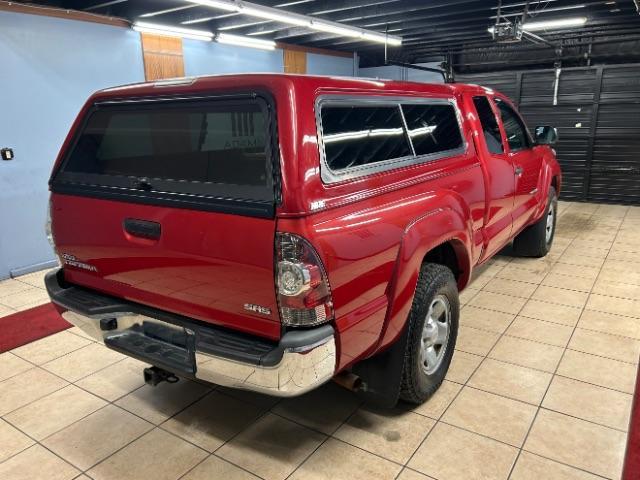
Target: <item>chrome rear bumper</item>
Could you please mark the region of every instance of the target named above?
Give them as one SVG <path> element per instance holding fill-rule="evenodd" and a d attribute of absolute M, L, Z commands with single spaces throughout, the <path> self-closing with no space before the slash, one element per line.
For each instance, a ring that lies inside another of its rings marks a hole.
<path fill-rule="evenodd" d="M 324 383 L 334 376 L 336 364 L 336 347 L 333 327 L 326 325 L 310 330 L 286 332 L 273 348 L 261 344 L 258 357 L 243 354 L 259 341 L 243 336 L 229 337 L 237 334 L 206 326 L 201 323 L 182 321 L 171 322 L 156 318 L 148 307 L 131 304 L 133 310 L 139 307 L 143 312 L 122 310 L 123 302 L 113 298 L 114 307 L 121 311 L 110 311 L 107 304 L 109 297 L 80 288 L 77 295 L 78 302 L 74 303 L 72 287 L 61 287 L 53 271 L 45 280 L 52 301 L 64 310 L 62 317 L 108 347 L 180 375 L 234 388 L 250 390 L 276 396 L 294 396 L 302 394 Z M 93 312 L 88 300 L 94 294 L 97 305 Z M 171 314 L 164 312 L 160 316 L 166 317 Z M 246 341 L 246 349 L 241 341 Z"/>

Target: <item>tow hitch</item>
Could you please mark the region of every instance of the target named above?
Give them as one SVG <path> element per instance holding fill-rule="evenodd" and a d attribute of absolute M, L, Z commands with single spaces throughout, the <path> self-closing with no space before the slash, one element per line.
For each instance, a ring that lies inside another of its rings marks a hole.
<path fill-rule="evenodd" d="M 156 386 L 160 383 L 164 381 L 171 383 L 175 383 L 179 381 L 179 378 L 174 374 L 159 367 L 153 366 L 144 369 L 143 374 L 145 383 L 151 386 Z"/>

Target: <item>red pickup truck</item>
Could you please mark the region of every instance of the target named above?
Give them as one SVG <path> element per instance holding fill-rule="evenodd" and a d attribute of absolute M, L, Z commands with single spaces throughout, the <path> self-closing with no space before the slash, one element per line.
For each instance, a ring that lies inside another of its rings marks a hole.
<path fill-rule="evenodd" d="M 453 356 L 459 317 L 458 293 L 468 284 L 473 270 L 512 241 L 515 253 L 526 256 L 544 256 L 552 245 L 561 172 L 551 147 L 558 135 L 553 127 L 537 127 L 533 139 L 510 100 L 497 92 L 475 85 L 409 83 L 371 79 L 272 74 L 249 74 L 180 79 L 112 88 L 95 93 L 83 107 L 62 148 L 52 172 L 49 235 L 63 267 L 46 276 L 47 291 L 63 317 L 109 347 L 154 365 L 144 373 L 150 384 L 180 376 L 282 396 L 299 395 L 333 378 L 381 405 L 394 405 L 399 398 L 416 403 L 426 400 L 441 384 Z"/>

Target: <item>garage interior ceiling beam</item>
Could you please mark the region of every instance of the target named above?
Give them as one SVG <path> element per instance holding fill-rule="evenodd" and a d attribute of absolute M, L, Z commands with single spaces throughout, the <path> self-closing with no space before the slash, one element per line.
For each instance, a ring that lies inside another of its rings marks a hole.
<path fill-rule="evenodd" d="M 279 15 L 297 14 L 325 22 L 334 22 L 355 28 L 403 38 L 402 46 L 388 49 L 388 59 L 409 63 L 484 49 L 495 52 L 505 51 L 542 52 L 547 55 L 550 46 L 534 44 L 526 40 L 510 45 L 496 44 L 487 29 L 495 24 L 499 0 L 252 0 L 261 8 L 265 7 Z M 334 32 L 314 31 L 306 27 L 272 19 L 259 18 L 228 11 L 214 9 L 185 0 L 35 0 L 35 3 L 123 18 L 133 22 L 139 19 L 179 27 L 195 28 L 215 32 L 219 31 L 296 45 L 359 53 L 364 65 L 380 65 L 384 63 L 384 46 Z M 590 42 L 616 40 L 620 42 L 634 41 L 636 32 L 640 32 L 640 17 L 634 0 L 530 0 L 526 22 L 557 20 L 569 17 L 587 17 L 586 25 L 569 29 L 558 28 L 536 33 L 550 42 L 586 45 Z M 503 0 L 500 13 L 503 19 L 511 20 L 521 17 L 527 0 Z M 633 54 L 636 61 L 640 61 L 640 48 Z"/>

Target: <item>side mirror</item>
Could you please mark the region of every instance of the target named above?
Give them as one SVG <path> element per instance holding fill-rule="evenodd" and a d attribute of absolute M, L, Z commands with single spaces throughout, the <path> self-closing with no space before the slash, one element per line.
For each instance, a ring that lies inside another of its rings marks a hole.
<path fill-rule="evenodd" d="M 558 133 L 556 127 L 546 126 L 536 126 L 535 129 L 535 140 L 537 144 L 542 145 L 553 145 L 557 142 L 558 138 Z"/>

